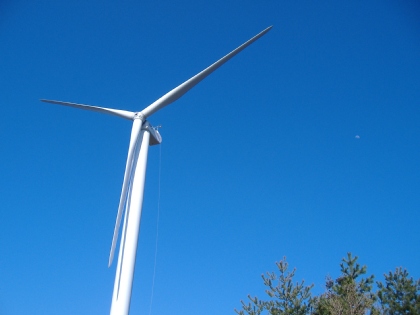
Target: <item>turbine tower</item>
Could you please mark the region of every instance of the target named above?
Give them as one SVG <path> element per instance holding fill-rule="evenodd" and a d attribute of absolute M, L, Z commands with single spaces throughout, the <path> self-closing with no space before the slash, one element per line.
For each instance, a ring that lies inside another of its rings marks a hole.
<path fill-rule="evenodd" d="M 134 112 L 74 103 L 51 100 L 40 99 L 44 102 L 104 113 L 113 115 L 133 121 L 124 177 L 109 258 L 108 268 L 112 263 L 119 234 L 121 220 L 124 214 L 122 231 L 110 314 L 115 315 L 127 315 L 129 311 L 135 262 L 141 215 L 144 190 L 148 149 L 149 145 L 156 145 L 161 143 L 161 137 L 158 131 L 151 126 L 146 119 L 159 110 L 177 100 L 207 76 L 237 54 L 269 31 L 273 27 L 270 26 L 225 56 L 194 76 L 170 91 L 141 111 Z"/>

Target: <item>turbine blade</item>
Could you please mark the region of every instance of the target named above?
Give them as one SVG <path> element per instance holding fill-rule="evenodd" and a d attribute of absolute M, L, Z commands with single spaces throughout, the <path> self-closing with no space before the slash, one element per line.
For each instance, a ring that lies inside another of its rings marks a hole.
<path fill-rule="evenodd" d="M 114 115 L 120 117 L 131 120 L 135 119 L 134 118 L 135 113 L 130 111 L 113 109 L 95 106 L 81 104 L 66 102 L 51 100 L 41 99 L 42 102 L 50 103 L 72 107 L 103 113 Z"/>
<path fill-rule="evenodd" d="M 214 71 L 230 59 L 254 42 L 261 37 L 267 33 L 273 26 L 270 26 L 234 50 L 205 69 L 180 85 L 164 95 L 153 103 L 140 112 L 146 118 L 162 108 L 178 99 L 186 93 L 197 84 Z"/>
<path fill-rule="evenodd" d="M 117 241 L 118 239 L 119 231 L 122 215 L 123 214 L 127 199 L 128 191 L 130 185 L 132 174 L 132 170 L 136 148 L 138 144 L 138 141 L 142 125 L 142 121 L 139 119 L 135 119 L 133 124 L 130 141 L 123 183 L 120 199 L 114 230 L 111 248 L 110 252 L 108 268 L 112 263 L 113 259 Z"/>

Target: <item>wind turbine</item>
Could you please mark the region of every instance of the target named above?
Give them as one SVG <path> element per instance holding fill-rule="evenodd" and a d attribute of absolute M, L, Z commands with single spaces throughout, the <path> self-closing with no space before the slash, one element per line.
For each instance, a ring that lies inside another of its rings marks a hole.
<path fill-rule="evenodd" d="M 51 100 L 40 99 L 44 102 L 61 105 L 113 115 L 133 121 L 124 177 L 117 215 L 109 258 L 108 268 L 112 263 L 119 233 L 121 220 L 124 212 L 125 212 L 117 266 L 110 315 L 127 315 L 129 311 L 136 254 L 141 215 L 144 189 L 148 149 L 149 145 L 156 145 L 161 143 L 161 137 L 157 129 L 153 128 L 146 119 L 159 110 L 177 100 L 202 80 L 230 59 L 268 32 L 273 27 L 270 26 L 225 56 L 194 76 L 170 91 L 141 111 L 135 112 L 74 103 Z"/>

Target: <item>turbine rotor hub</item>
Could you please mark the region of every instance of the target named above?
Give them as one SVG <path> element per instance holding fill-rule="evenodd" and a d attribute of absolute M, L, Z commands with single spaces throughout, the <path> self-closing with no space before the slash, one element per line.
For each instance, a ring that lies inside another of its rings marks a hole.
<path fill-rule="evenodd" d="M 146 118 L 141 112 L 137 112 L 134 114 L 134 118 L 132 119 L 139 119 L 144 122 L 146 119 Z"/>

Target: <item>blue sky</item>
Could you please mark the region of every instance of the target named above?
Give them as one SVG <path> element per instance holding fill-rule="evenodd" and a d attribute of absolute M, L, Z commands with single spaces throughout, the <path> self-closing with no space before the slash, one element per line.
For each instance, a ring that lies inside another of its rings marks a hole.
<path fill-rule="evenodd" d="M 130 314 L 233 314 L 247 294 L 263 296 L 262 273 L 276 269 L 274 263 L 286 255 L 291 266 L 297 266 L 297 278 L 315 284 L 315 293 L 323 292 L 325 275 L 338 276 L 340 260 L 351 250 L 376 278 L 398 266 L 406 267 L 415 278 L 420 278 L 420 166 L 420 36 L 420 7 L 416 1 L 326 1 L 321 4 L 310 1 L 219 1 L 42 1 L 2 1 L 0 5 L 0 127 L 1 137 L 0 176 L 1 199 L 0 314 L 108 314 L 116 266 L 106 268 L 124 170 L 131 124 L 119 118 L 39 102 L 40 97 L 138 111 L 270 25 L 272 30 L 194 88 L 181 99 L 151 117 L 150 123 L 162 126 L 163 144 L 150 149 L 142 220 Z M 159 167 L 161 172 L 158 244 L 152 306 L 151 302 L 158 212 Z"/>

